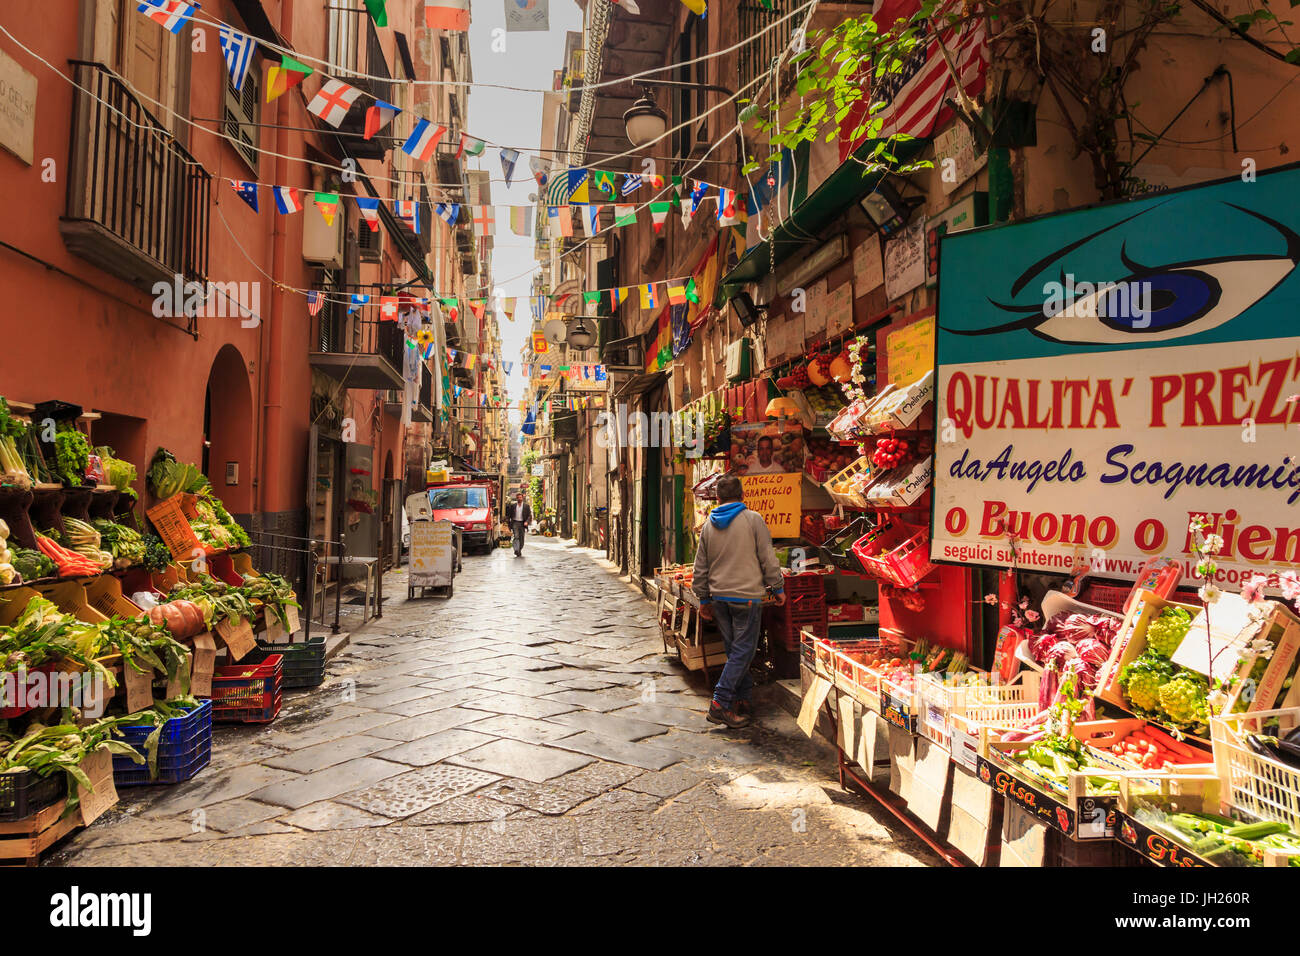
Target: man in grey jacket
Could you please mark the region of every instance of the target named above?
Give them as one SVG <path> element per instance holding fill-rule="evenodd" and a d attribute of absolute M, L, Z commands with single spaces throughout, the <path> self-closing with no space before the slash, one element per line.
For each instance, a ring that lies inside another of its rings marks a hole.
<path fill-rule="evenodd" d="M 728 659 L 714 689 L 707 720 L 736 729 L 750 723 L 752 682 L 748 672 L 757 647 L 762 619 L 762 603 L 765 592 L 772 592 L 778 605 L 784 604 L 783 579 L 767 526 L 760 515 L 745 508 L 741 480 L 729 474 L 716 483 L 718 501 L 700 535 L 693 576 L 693 590 L 699 597 L 703 619 L 715 621 L 723 639 Z"/>

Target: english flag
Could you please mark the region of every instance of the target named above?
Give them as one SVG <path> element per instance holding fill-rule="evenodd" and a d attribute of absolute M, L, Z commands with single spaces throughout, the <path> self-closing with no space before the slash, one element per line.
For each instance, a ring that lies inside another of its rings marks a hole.
<path fill-rule="evenodd" d="M 410 136 L 402 147 L 403 151 L 420 161 L 427 163 L 432 159 L 438 143 L 447 130 L 445 126 L 432 124 L 429 120 L 421 118 L 417 122 Z"/>
<path fill-rule="evenodd" d="M 470 0 L 426 0 L 425 9 L 425 25 L 431 29 L 467 32 L 470 25 Z"/>
<path fill-rule="evenodd" d="M 361 91 L 337 79 L 328 79 L 309 103 L 308 110 L 332 126 L 338 128 L 356 100 L 361 95 Z"/>

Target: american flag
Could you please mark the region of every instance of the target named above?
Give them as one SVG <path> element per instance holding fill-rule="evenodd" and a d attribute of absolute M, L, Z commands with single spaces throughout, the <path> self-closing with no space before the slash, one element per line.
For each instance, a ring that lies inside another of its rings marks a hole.
<path fill-rule="evenodd" d="M 963 23 L 941 29 L 937 37 L 930 29 L 927 40 L 917 46 L 900 71 L 888 75 L 871 89 L 870 96 L 861 100 L 845 120 L 841 130 L 846 138 L 862 122 L 871 103 L 885 103 L 884 107 L 870 117 L 882 121 L 880 139 L 901 133 L 916 138 L 927 138 L 953 114 L 943 101 L 954 96 L 956 86 L 939 49 L 939 37 L 953 61 L 965 92 L 975 98 L 983 91 L 988 57 L 987 34 L 983 19 L 969 19 Z M 880 31 L 888 30 L 897 20 L 909 18 L 920 7 L 920 0 L 882 0 L 872 17 Z M 928 24 L 943 23 L 943 11 L 939 10 Z M 842 140 L 841 152 L 857 147 L 861 141 L 850 144 Z"/>
<path fill-rule="evenodd" d="M 317 291 L 309 291 L 307 294 L 307 304 L 309 315 L 315 316 L 320 312 L 325 300 L 324 293 Z"/>

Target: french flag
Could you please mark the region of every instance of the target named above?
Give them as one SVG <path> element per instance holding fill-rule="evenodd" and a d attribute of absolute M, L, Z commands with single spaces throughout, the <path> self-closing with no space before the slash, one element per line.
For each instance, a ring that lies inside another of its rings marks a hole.
<path fill-rule="evenodd" d="M 281 214 L 289 214 L 301 212 L 303 208 L 298 189 L 293 187 L 274 186 L 273 190 L 278 211 Z"/>
<path fill-rule="evenodd" d="M 402 150 L 421 162 L 427 163 L 432 159 L 438 143 L 447 130 L 445 126 L 432 124 L 429 120 L 421 118 L 416 123 L 411 135 L 403 145 Z"/>

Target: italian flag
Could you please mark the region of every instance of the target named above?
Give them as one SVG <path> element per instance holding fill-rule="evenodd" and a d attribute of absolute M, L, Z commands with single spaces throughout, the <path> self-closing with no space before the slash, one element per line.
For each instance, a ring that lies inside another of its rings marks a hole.
<path fill-rule="evenodd" d="M 454 31 L 468 31 L 470 23 L 470 0 L 427 0 L 425 7 L 425 20 L 427 28 Z"/>

